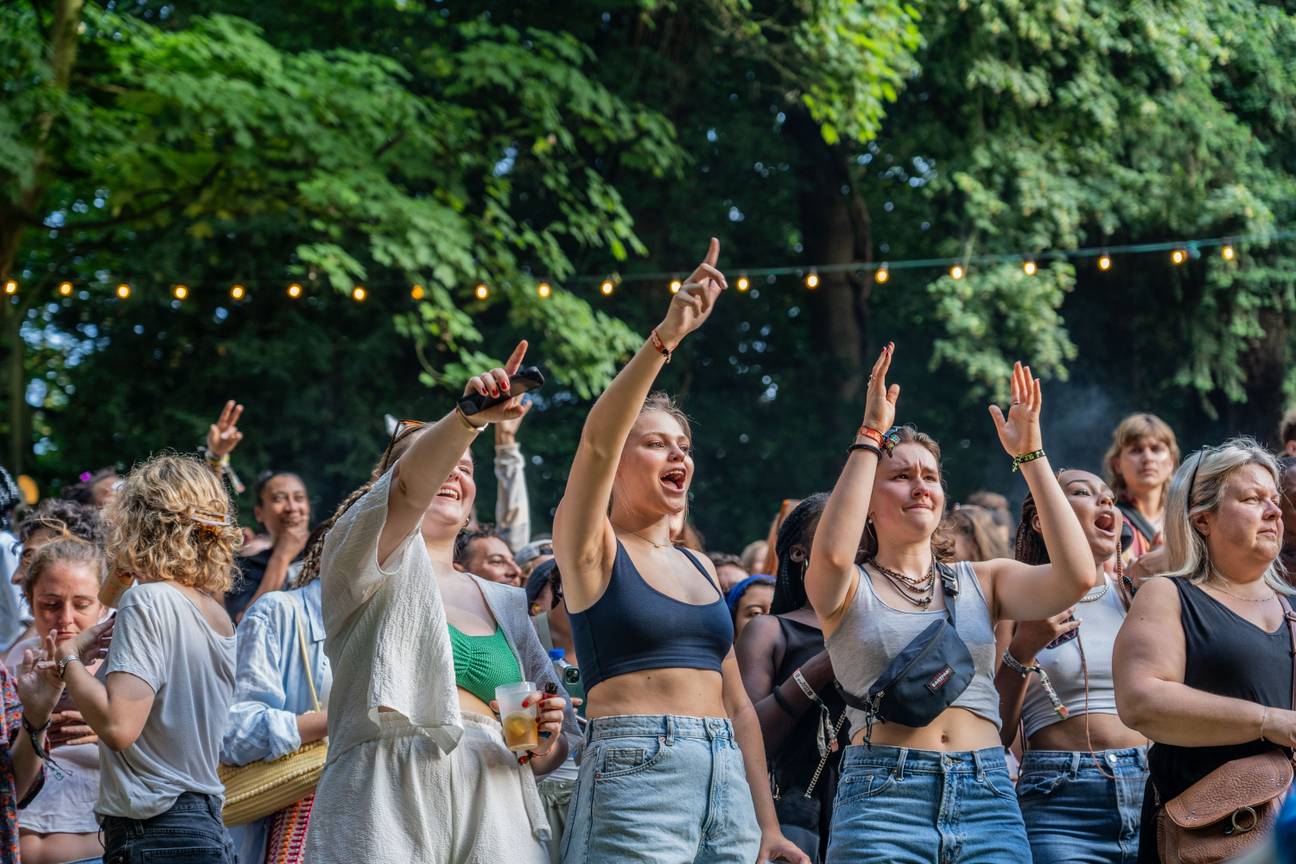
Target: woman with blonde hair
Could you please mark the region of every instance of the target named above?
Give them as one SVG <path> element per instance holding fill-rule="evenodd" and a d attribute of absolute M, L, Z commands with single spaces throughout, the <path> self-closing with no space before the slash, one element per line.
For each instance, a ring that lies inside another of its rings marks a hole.
<path fill-rule="evenodd" d="M 1174 432 L 1161 418 L 1149 413 L 1135 413 L 1124 418 L 1113 432 L 1112 442 L 1103 460 L 1107 482 L 1117 497 L 1117 505 L 1124 517 L 1125 526 L 1122 536 L 1122 557 L 1127 566 L 1146 553 L 1163 544 L 1163 521 L 1171 476 L 1179 462 L 1180 452 Z"/>
<path fill-rule="evenodd" d="M 100 741 L 100 790 L 95 810 L 102 818 L 105 861 L 178 860 L 231 864 L 236 858 L 221 818 L 223 787 L 217 772 L 223 729 L 234 691 L 235 632 L 221 601 L 230 584 L 240 535 L 224 485 L 198 459 L 165 454 L 133 468 L 105 513 L 111 527 L 107 551 L 111 581 L 136 581 L 121 596 L 115 618 L 75 634 L 58 630 L 50 636 L 57 662 L 48 673 L 63 680 L 78 710 Z M 110 632 L 113 642 L 99 679 L 86 668 L 87 659 Z"/>
<path fill-rule="evenodd" d="M 1150 578 L 1141 586 L 1115 642 L 1113 666 L 1117 707 L 1122 721 L 1154 742 L 1148 757 L 1150 777 L 1143 805 L 1139 862 L 1159 861 L 1157 822 L 1165 805 L 1227 763 L 1296 747 L 1296 712 L 1293 708 L 1293 616 L 1287 596 L 1293 593 L 1279 562 L 1282 532 L 1277 465 L 1273 456 L 1249 438 L 1236 438 L 1190 455 L 1174 476 L 1166 512 L 1166 576 Z M 1262 792 L 1257 802 L 1272 789 L 1272 777 L 1233 777 L 1222 792 Z M 1271 824 L 1244 824 L 1242 832 L 1260 837 Z"/>

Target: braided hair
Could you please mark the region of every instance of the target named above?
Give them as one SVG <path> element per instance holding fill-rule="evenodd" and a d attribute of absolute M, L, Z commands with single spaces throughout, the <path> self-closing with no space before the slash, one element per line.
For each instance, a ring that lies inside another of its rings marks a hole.
<path fill-rule="evenodd" d="M 829 497 L 828 493 L 820 492 L 812 495 L 803 500 L 788 514 L 779 527 L 776 536 L 775 549 L 777 567 L 774 596 L 770 614 L 779 615 L 804 607 L 809 602 L 804 583 L 809 553 L 819 521 Z M 807 558 L 799 562 L 791 561 L 791 550 L 793 546 L 801 546 L 806 550 Z"/>
<path fill-rule="evenodd" d="M 1040 565 L 1050 563 L 1050 558 L 1042 534 L 1034 528 L 1034 522 L 1038 513 L 1037 506 L 1030 491 L 1027 491 L 1021 507 L 1021 513 L 1015 540 L 1014 558 L 1018 561 L 1031 565 Z"/>

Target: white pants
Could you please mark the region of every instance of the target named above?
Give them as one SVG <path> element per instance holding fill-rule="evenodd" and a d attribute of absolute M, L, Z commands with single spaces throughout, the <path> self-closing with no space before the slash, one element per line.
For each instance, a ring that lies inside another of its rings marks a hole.
<path fill-rule="evenodd" d="M 317 864 L 353 864 L 358 861 L 393 862 L 407 864 L 549 864 L 546 848 L 549 832 L 531 768 L 518 765 L 516 757 L 504 746 L 501 728 L 497 721 L 477 714 L 463 714 L 465 734 L 457 747 L 448 755 L 399 714 L 379 714 L 380 737 L 349 749 L 327 765 L 319 782 L 308 834 L 305 860 Z"/>

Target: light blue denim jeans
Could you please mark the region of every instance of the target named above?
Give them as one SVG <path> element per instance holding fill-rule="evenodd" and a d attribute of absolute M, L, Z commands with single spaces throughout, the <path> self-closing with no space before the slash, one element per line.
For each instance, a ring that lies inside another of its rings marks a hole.
<path fill-rule="evenodd" d="M 1134 864 L 1138 858 L 1140 814 L 1149 769 L 1145 747 L 1096 752 L 1028 751 L 1023 758 L 1018 786 L 1019 801 L 1035 864 Z"/>
<path fill-rule="evenodd" d="M 835 804 L 827 856 L 827 864 L 856 864 L 872 862 L 891 864 L 1028 864 L 1031 859 L 1024 827 L 1002 748 L 955 752 L 930 751 L 879 745 L 846 747 Z"/>
<path fill-rule="evenodd" d="M 727 719 L 673 716 L 625 715 L 591 720 L 562 844 L 561 857 L 565 864 L 753 864 L 759 851 L 760 835 L 741 753 Z"/>

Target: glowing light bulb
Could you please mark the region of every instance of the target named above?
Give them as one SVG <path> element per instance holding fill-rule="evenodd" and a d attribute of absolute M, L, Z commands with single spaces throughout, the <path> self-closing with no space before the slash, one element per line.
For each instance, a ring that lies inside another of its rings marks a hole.
<path fill-rule="evenodd" d="M 886 264 L 883 264 L 876 272 L 874 277 L 877 284 L 884 284 L 888 282 L 890 277 L 889 270 Z"/>
<path fill-rule="evenodd" d="M 600 292 L 605 296 L 610 296 L 614 290 L 614 285 L 613 281 L 609 279 L 605 279 L 600 285 Z"/>
<path fill-rule="evenodd" d="M 540 299 L 547 299 L 551 297 L 552 293 L 552 287 L 550 283 L 542 281 L 536 286 L 537 294 Z"/>
<path fill-rule="evenodd" d="M 1035 261 L 1031 260 L 1026 260 L 1023 264 L 1023 272 L 1028 276 L 1032 276 L 1036 274 L 1037 270 L 1037 265 Z"/>
<path fill-rule="evenodd" d="M 172 289 L 173 297 L 177 300 L 185 300 L 189 294 L 189 290 L 187 286 L 183 284 L 175 284 Z"/>
<path fill-rule="evenodd" d="M 1112 266 L 1112 260 L 1110 256 L 1106 254 L 1102 254 L 1098 259 L 1097 264 L 1099 269 L 1104 272 L 1110 270 Z"/>
<path fill-rule="evenodd" d="M 1172 251 L 1171 256 L 1172 263 L 1176 265 L 1182 265 L 1187 261 L 1188 255 L 1185 249 L 1176 249 Z"/>
<path fill-rule="evenodd" d="M 682 284 L 681 280 L 677 279 L 673 279 L 669 284 L 669 289 L 672 294 L 677 294 L 681 290 Z"/>
<path fill-rule="evenodd" d="M 125 283 L 120 283 L 116 289 L 116 296 L 120 299 L 124 300 L 129 298 L 131 294 L 131 287 Z"/>
<path fill-rule="evenodd" d="M 290 283 L 286 290 L 287 296 L 292 299 L 297 299 L 301 297 L 303 292 L 302 286 L 298 283 Z"/>
<path fill-rule="evenodd" d="M 812 271 L 805 277 L 805 284 L 808 289 L 813 290 L 819 286 L 820 282 L 820 278 L 816 272 Z"/>
<path fill-rule="evenodd" d="M 351 293 L 352 299 L 357 302 L 364 302 L 367 297 L 367 291 L 365 287 L 361 285 L 355 285 Z"/>
<path fill-rule="evenodd" d="M 475 297 L 479 300 L 486 300 L 489 296 L 489 287 L 483 282 L 478 282 L 474 290 Z"/>
<path fill-rule="evenodd" d="M 9 296 L 17 295 L 19 286 L 17 282 L 11 279 L 6 281 L 4 284 L 4 293 Z"/>
<path fill-rule="evenodd" d="M 247 293 L 245 286 L 239 283 L 235 283 L 230 290 L 230 295 L 233 300 L 240 301 L 244 299 Z"/>
<path fill-rule="evenodd" d="M 963 266 L 956 264 L 950 268 L 949 273 L 950 277 L 955 280 L 960 280 L 965 276 L 966 272 Z"/>
<path fill-rule="evenodd" d="M 1221 257 L 1226 261 L 1233 261 L 1236 256 L 1236 249 L 1230 244 L 1225 244 L 1221 250 Z"/>
<path fill-rule="evenodd" d="M 65 281 L 60 283 L 57 289 L 60 296 L 69 297 L 73 294 L 74 287 L 72 283 L 68 281 Z"/>
<path fill-rule="evenodd" d="M 736 284 L 737 290 L 740 292 L 745 292 L 749 290 L 750 286 L 750 279 L 744 274 L 739 277 Z"/>

